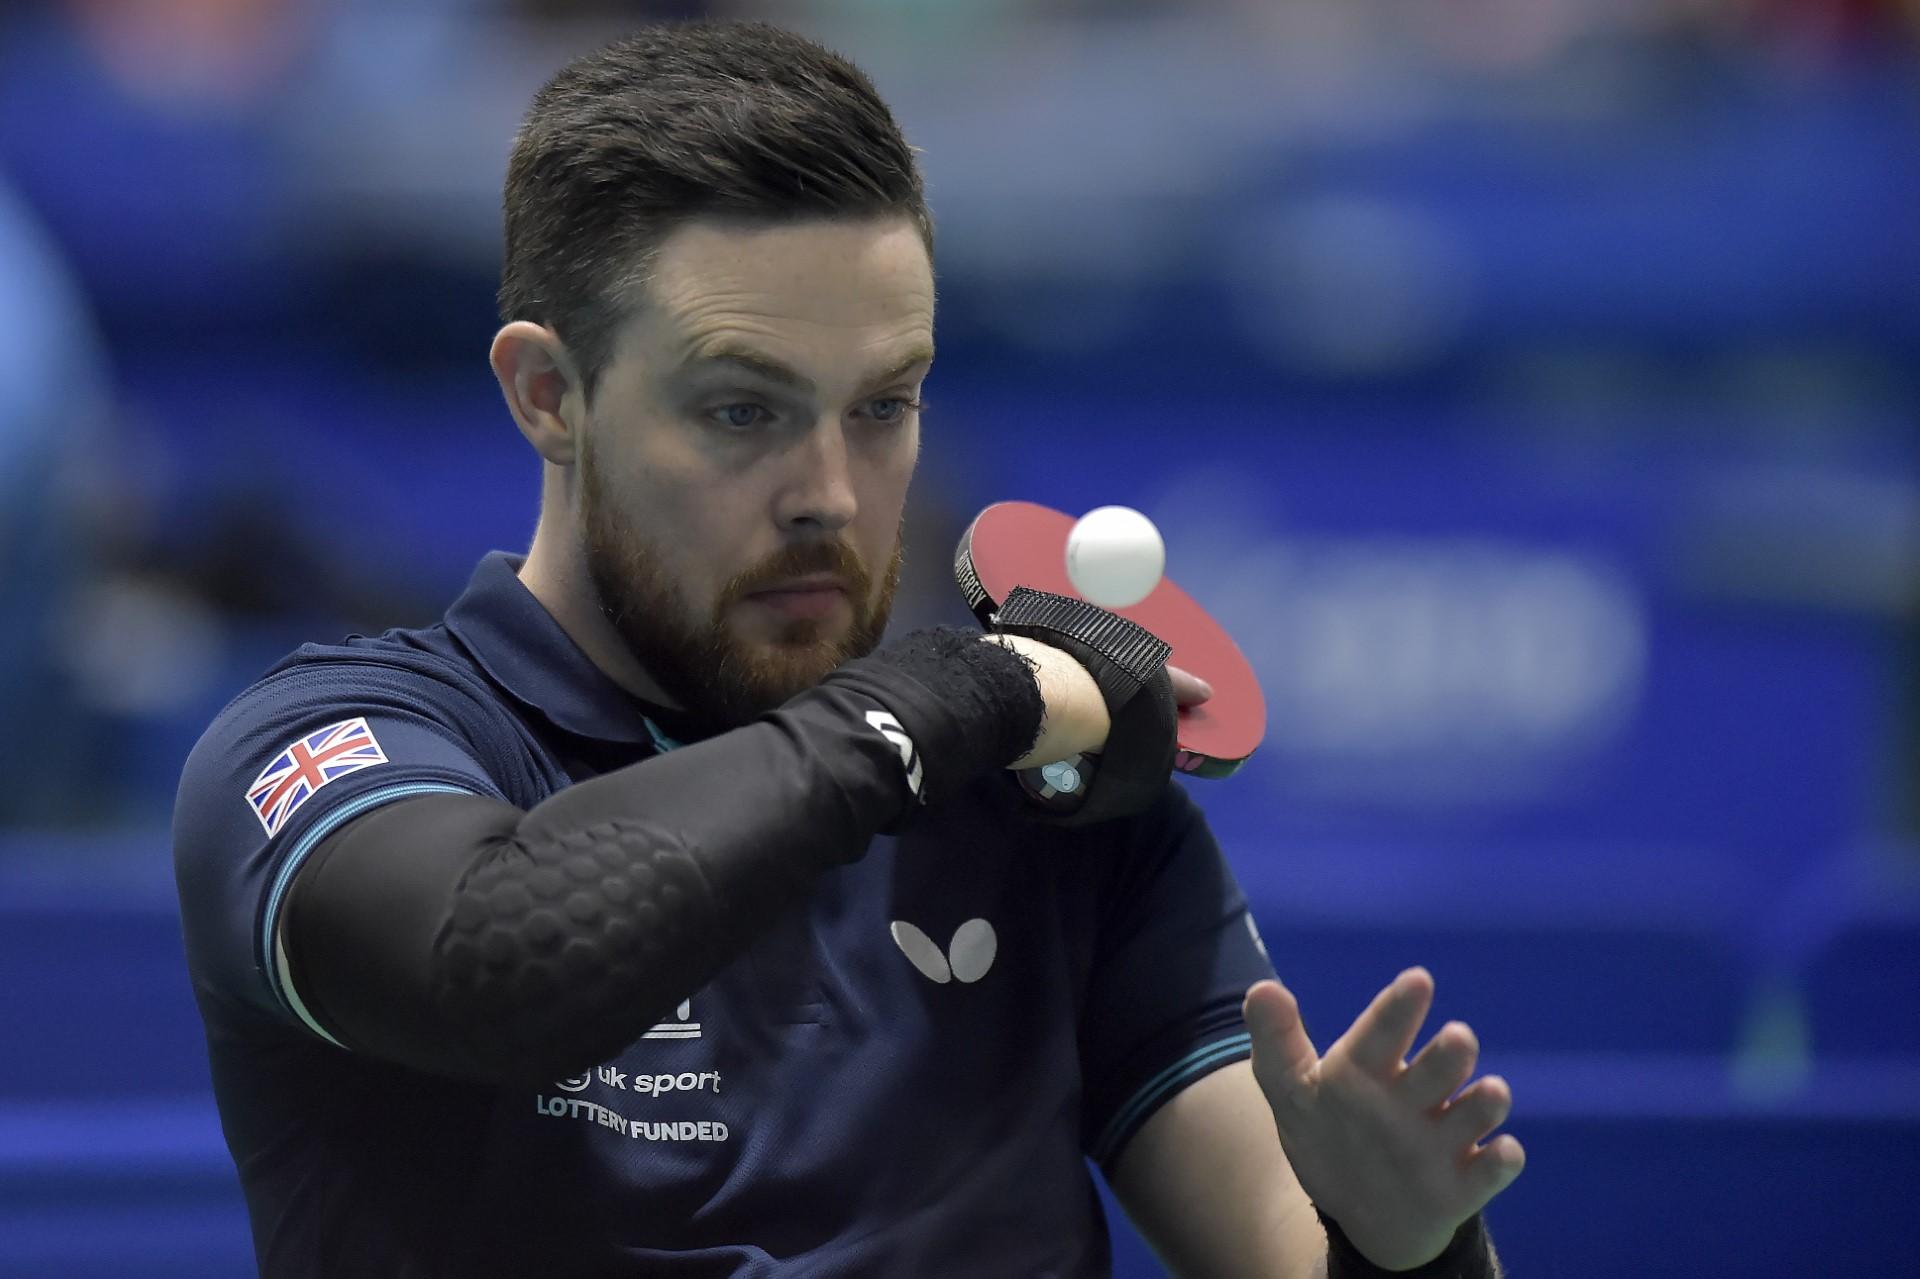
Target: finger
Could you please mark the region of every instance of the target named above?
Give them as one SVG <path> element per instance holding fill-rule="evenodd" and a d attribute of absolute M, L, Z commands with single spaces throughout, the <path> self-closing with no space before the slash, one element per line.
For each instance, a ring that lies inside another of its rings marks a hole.
<path fill-rule="evenodd" d="M 1467 1179 L 1476 1203 L 1481 1206 L 1512 1184 L 1524 1169 L 1527 1157 L 1521 1143 L 1510 1134 L 1502 1134 L 1471 1153 L 1465 1165 Z"/>
<path fill-rule="evenodd" d="M 1294 1093 L 1309 1086 L 1319 1058 L 1304 1026 L 1294 995 L 1278 981 L 1261 981 L 1250 988 L 1243 1002 L 1243 1014 L 1251 1034 L 1254 1071 L 1266 1089 Z"/>
<path fill-rule="evenodd" d="M 1498 1075 L 1488 1075 L 1476 1081 L 1451 1101 L 1441 1115 L 1441 1123 L 1446 1132 L 1449 1143 L 1464 1146 L 1475 1143 L 1506 1121 L 1511 1109 L 1511 1091 L 1505 1080 Z"/>
<path fill-rule="evenodd" d="M 1213 697 L 1213 689 L 1206 681 L 1180 668 L 1170 665 L 1167 668 L 1177 707 L 1181 708 L 1197 705 Z"/>
<path fill-rule="evenodd" d="M 1476 1035 L 1465 1023 L 1454 1021 L 1446 1024 L 1431 1038 L 1409 1065 L 1400 1085 L 1405 1097 L 1423 1110 L 1440 1106 L 1470 1078 L 1477 1060 L 1479 1047 Z"/>
<path fill-rule="evenodd" d="M 1408 1051 L 1431 1005 L 1434 981 L 1424 968 L 1415 967 L 1404 971 L 1376 996 L 1343 1038 L 1348 1056 L 1357 1064 L 1376 1072 L 1385 1072 L 1398 1067 Z"/>

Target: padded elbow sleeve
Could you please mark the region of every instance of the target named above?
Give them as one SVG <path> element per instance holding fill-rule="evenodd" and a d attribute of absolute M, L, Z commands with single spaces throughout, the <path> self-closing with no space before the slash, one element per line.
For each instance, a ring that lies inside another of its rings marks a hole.
<path fill-rule="evenodd" d="M 436 947 L 438 970 L 434 993 L 438 1014 L 450 1025 L 467 1029 L 462 1048 L 480 1073 L 554 1077 L 609 1058 L 706 981 L 765 926 L 766 913 L 727 908 L 684 839 L 657 823 L 625 817 L 566 832 L 517 839 L 490 848 L 457 887 Z"/>

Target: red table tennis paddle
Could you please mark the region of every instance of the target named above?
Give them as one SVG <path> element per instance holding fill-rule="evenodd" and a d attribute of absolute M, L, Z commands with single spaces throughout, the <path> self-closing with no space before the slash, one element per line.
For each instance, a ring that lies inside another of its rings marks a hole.
<path fill-rule="evenodd" d="M 1206 680 L 1214 694 L 1206 703 L 1179 711 L 1175 769 L 1192 776 L 1218 778 L 1233 774 L 1262 742 L 1266 721 L 1265 700 L 1249 664 L 1226 631 L 1168 577 L 1163 576 L 1152 592 L 1136 605 L 1109 610 L 1138 624 L 1172 647 L 1169 663 Z M 956 553 L 954 574 L 976 617 L 986 626 L 1000 603 L 1017 586 L 1081 599 L 1066 573 L 1066 543 L 1077 520 L 1061 512 L 1030 502 L 1008 501 L 986 507 L 963 534 Z"/>

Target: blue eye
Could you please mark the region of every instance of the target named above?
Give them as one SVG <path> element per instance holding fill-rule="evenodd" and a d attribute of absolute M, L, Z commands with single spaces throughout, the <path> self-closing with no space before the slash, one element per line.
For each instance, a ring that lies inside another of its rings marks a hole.
<path fill-rule="evenodd" d="M 723 425 L 733 429 L 746 430 L 759 425 L 770 415 L 760 405 L 745 402 L 722 406 L 710 412 L 709 416 L 713 418 Z"/>
<path fill-rule="evenodd" d="M 908 412 L 922 407 L 919 402 L 903 397 L 885 397 L 871 402 L 868 407 L 868 415 L 876 421 L 884 423 L 894 423 L 903 420 Z"/>

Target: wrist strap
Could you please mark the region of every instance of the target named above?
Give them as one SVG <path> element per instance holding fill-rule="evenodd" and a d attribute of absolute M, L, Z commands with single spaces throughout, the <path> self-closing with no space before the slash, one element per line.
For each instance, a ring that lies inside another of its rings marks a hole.
<path fill-rule="evenodd" d="M 1400 1271 L 1387 1270 L 1373 1264 L 1354 1245 L 1337 1223 L 1316 1206 L 1315 1210 L 1326 1232 L 1328 1243 L 1328 1279 L 1379 1279 L 1386 1276 L 1397 1276 L 1401 1279 L 1498 1279 L 1499 1272 L 1482 1216 L 1478 1212 L 1459 1226 L 1443 1252 L 1431 1260 L 1413 1269 Z"/>
<path fill-rule="evenodd" d="M 1155 676 L 1172 654 L 1169 645 L 1132 621 L 1077 599 L 1015 586 L 990 620 L 993 631 L 1023 635 L 1056 644 L 1063 639 L 1079 643 L 1105 661 L 1088 663 L 1089 670 L 1111 711 L 1116 711 Z"/>

